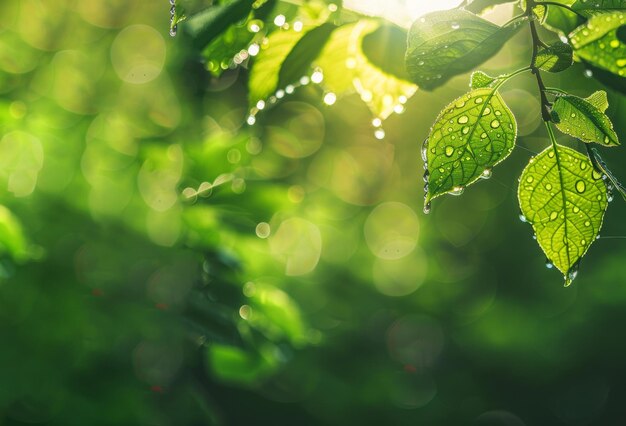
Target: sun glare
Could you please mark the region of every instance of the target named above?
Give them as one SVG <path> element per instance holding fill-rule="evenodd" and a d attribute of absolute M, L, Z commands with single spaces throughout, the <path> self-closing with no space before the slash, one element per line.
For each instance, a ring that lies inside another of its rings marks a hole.
<path fill-rule="evenodd" d="M 414 20 L 421 16 L 434 11 L 451 9 L 459 5 L 463 0 L 344 0 L 344 7 L 372 16 L 382 17 L 403 27 L 409 27 Z"/>

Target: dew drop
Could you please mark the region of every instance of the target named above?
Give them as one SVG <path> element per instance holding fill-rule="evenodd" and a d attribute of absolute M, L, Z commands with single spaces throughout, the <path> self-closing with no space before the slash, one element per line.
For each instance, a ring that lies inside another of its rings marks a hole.
<path fill-rule="evenodd" d="M 580 180 L 576 182 L 576 186 L 575 186 L 578 193 L 584 193 L 586 189 L 586 185 L 584 181 Z"/>
<path fill-rule="evenodd" d="M 558 217 L 558 213 L 555 211 L 550 214 L 550 220 L 554 220 Z"/>
<path fill-rule="evenodd" d="M 527 223 L 527 218 L 521 213 L 520 212 L 519 217 L 520 221 L 524 223 Z"/>
<path fill-rule="evenodd" d="M 492 125 L 490 126 L 495 129 L 499 127 L 500 127 L 500 121 L 496 119 L 492 121 L 490 125 Z"/>
<path fill-rule="evenodd" d="M 546 259 L 546 268 L 551 269 L 555 268 L 554 267 L 554 264 L 550 259 Z"/>
<path fill-rule="evenodd" d="M 455 186 L 450 193 L 451 195 L 455 196 L 459 196 L 463 194 L 465 189 L 464 187 L 460 186 Z"/>
<path fill-rule="evenodd" d="M 332 92 L 329 92 L 324 95 L 323 102 L 327 105 L 331 106 L 331 105 L 335 104 L 335 103 L 337 99 L 336 95 Z"/>
<path fill-rule="evenodd" d="M 423 209 L 424 214 L 429 214 L 431 211 L 431 202 L 426 202 Z"/>
<path fill-rule="evenodd" d="M 468 123 L 469 119 L 466 115 L 459 117 L 458 122 L 460 124 L 464 124 Z"/>
<path fill-rule="evenodd" d="M 427 156 L 428 158 L 429 139 L 427 137 L 422 144 L 421 153 L 421 157 L 424 163 L 426 163 L 428 159 Z M 374 126 L 377 127 L 379 126 Z"/>
<path fill-rule="evenodd" d="M 546 190 L 550 191 L 552 189 L 552 185 L 548 183 L 548 184 L 545 185 Z"/>
<path fill-rule="evenodd" d="M 464 126 L 462 129 L 462 133 L 463 135 L 467 135 L 469 133 L 470 129 L 468 126 Z"/>
<path fill-rule="evenodd" d="M 491 178 L 493 174 L 491 168 L 488 168 L 484 170 L 481 175 L 481 178 L 487 180 Z"/>
<path fill-rule="evenodd" d="M 447 146 L 445 149 L 445 154 L 447 157 L 451 157 L 453 155 L 454 151 L 454 147 L 452 146 Z"/>
<path fill-rule="evenodd" d="M 321 70 L 315 70 L 311 76 L 311 81 L 316 84 L 318 84 L 322 82 L 324 78 L 323 73 L 322 74 Z"/>
<path fill-rule="evenodd" d="M 526 179 L 527 184 L 528 183 L 532 183 L 534 181 L 534 177 L 530 176 L 529 175 Z"/>
<path fill-rule="evenodd" d="M 569 287 L 577 277 L 578 276 L 579 268 L 579 262 L 578 262 L 570 268 L 565 277 L 565 287 Z"/>
<path fill-rule="evenodd" d="M 451 27 L 453 30 L 457 30 L 461 27 L 460 26 L 457 22 L 453 22 L 451 26 Z"/>
<path fill-rule="evenodd" d="M 377 140 L 383 140 L 384 139 L 386 135 L 385 131 L 381 128 L 379 128 L 375 130 L 374 134 Z"/>

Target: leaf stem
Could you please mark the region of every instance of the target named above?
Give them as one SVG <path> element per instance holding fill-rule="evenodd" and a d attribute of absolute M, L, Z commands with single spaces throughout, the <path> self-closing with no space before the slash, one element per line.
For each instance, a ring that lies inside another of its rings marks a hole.
<path fill-rule="evenodd" d="M 565 91 L 561 89 L 553 87 L 546 87 L 546 91 L 555 94 L 560 94 L 567 95 L 569 94 Z"/>
<path fill-rule="evenodd" d="M 535 2 L 535 5 L 542 6 L 554 6 L 563 8 L 583 18 L 587 19 L 586 17 L 579 12 L 573 9 L 571 6 L 553 1 L 541 1 L 539 2 Z"/>
<path fill-rule="evenodd" d="M 516 16 L 515 16 L 505 23 L 502 27 L 506 27 L 511 24 L 517 21 L 526 17 L 527 17 L 527 14 L 525 12 Z"/>
<path fill-rule="evenodd" d="M 546 93 L 546 87 L 543 81 L 540 70 L 536 65 L 536 61 L 539 48 L 542 44 L 537 30 L 536 23 L 533 16 L 533 9 L 537 3 L 533 0 L 528 0 L 526 14 L 529 18 L 529 23 L 533 44 L 532 48 L 531 71 L 536 77 L 537 82 L 541 98 L 541 112 L 543 121 L 550 122 L 551 118 L 550 110 L 551 104 L 547 98 Z"/>
<path fill-rule="evenodd" d="M 497 79 L 499 80 L 495 87 L 495 91 L 496 90 L 511 79 L 520 74 L 532 70 L 532 67 L 529 66 L 515 71 L 511 73 L 500 76 Z"/>

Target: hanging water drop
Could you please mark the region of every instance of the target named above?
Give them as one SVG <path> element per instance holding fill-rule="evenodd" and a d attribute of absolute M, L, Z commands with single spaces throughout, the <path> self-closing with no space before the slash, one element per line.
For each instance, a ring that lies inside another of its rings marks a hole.
<path fill-rule="evenodd" d="M 550 259 L 546 259 L 546 268 L 551 269 L 555 268 L 554 267 L 554 264 Z"/>
<path fill-rule="evenodd" d="M 427 156 L 428 156 L 429 140 L 427 137 L 422 144 L 421 153 L 421 157 L 424 163 L 426 163 L 428 159 Z"/>
<path fill-rule="evenodd" d="M 381 140 L 385 138 L 386 134 L 384 130 L 385 129 L 379 128 L 375 130 L 374 134 L 376 138 L 376 139 Z"/>
<path fill-rule="evenodd" d="M 459 196 L 463 194 L 465 189 L 464 187 L 460 186 L 455 186 L 449 193 L 454 196 Z"/>
<path fill-rule="evenodd" d="M 424 173 L 423 177 L 423 181 L 426 183 L 430 182 L 429 181 L 430 173 L 427 169 Z"/>
<path fill-rule="evenodd" d="M 579 265 L 580 261 L 579 261 L 570 268 L 565 277 L 565 287 L 569 287 L 577 277 L 578 275 L 579 269 Z"/>
<path fill-rule="evenodd" d="M 493 173 L 491 168 L 486 168 L 481 175 L 481 178 L 487 180 L 491 178 Z"/>
<path fill-rule="evenodd" d="M 524 223 L 528 222 L 527 221 L 527 219 L 524 214 L 520 213 L 519 216 L 520 221 Z"/>
<path fill-rule="evenodd" d="M 423 210 L 424 214 L 429 214 L 431 211 L 431 202 L 427 202 L 426 204 L 425 202 L 424 208 Z"/>
<path fill-rule="evenodd" d="M 177 34 L 177 25 L 174 24 L 174 20 L 176 19 L 176 0 L 171 0 L 169 1 L 171 6 L 170 11 L 170 26 L 169 35 L 174 38 Z"/>

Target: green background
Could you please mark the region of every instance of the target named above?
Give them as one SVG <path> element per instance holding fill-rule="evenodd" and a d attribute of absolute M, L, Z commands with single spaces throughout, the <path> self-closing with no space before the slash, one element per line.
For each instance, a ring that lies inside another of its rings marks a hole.
<path fill-rule="evenodd" d="M 321 89 L 309 85 L 260 115 L 257 126 L 246 126 L 246 69 L 229 70 L 219 79 L 211 78 L 185 36 L 168 37 L 169 7 L 166 1 L 94 0 L 7 0 L 0 5 L 0 425 L 204 425 L 285 424 L 320 425 L 617 425 L 626 423 L 624 340 L 626 317 L 626 244 L 615 236 L 626 236 L 625 206 L 619 196 L 610 206 L 601 235 L 581 264 L 580 276 L 570 288 L 563 288 L 561 275 L 547 268 L 528 225 L 518 221 L 517 178 L 530 157 L 548 144 L 531 75 L 521 77 L 502 91 L 518 119 L 521 135 L 512 157 L 495 169 L 493 178 L 468 189 L 463 196 L 437 199 L 429 216 L 422 215 L 421 143 L 440 109 L 467 89 L 468 76 L 459 77 L 433 93 L 418 91 L 401 114 L 386 120 L 386 139 L 376 140 L 369 111 L 357 96 L 346 97 L 331 107 L 323 106 Z M 523 31 L 482 69 L 496 75 L 526 66 L 530 56 L 528 34 Z M 549 83 L 584 97 L 602 87 L 577 65 L 564 73 L 547 77 Z M 620 136 L 626 128 L 626 97 L 609 91 L 610 115 Z M 626 151 L 618 147 L 602 152 L 618 176 L 626 177 Z M 560 142 L 581 149 L 565 137 Z"/>

